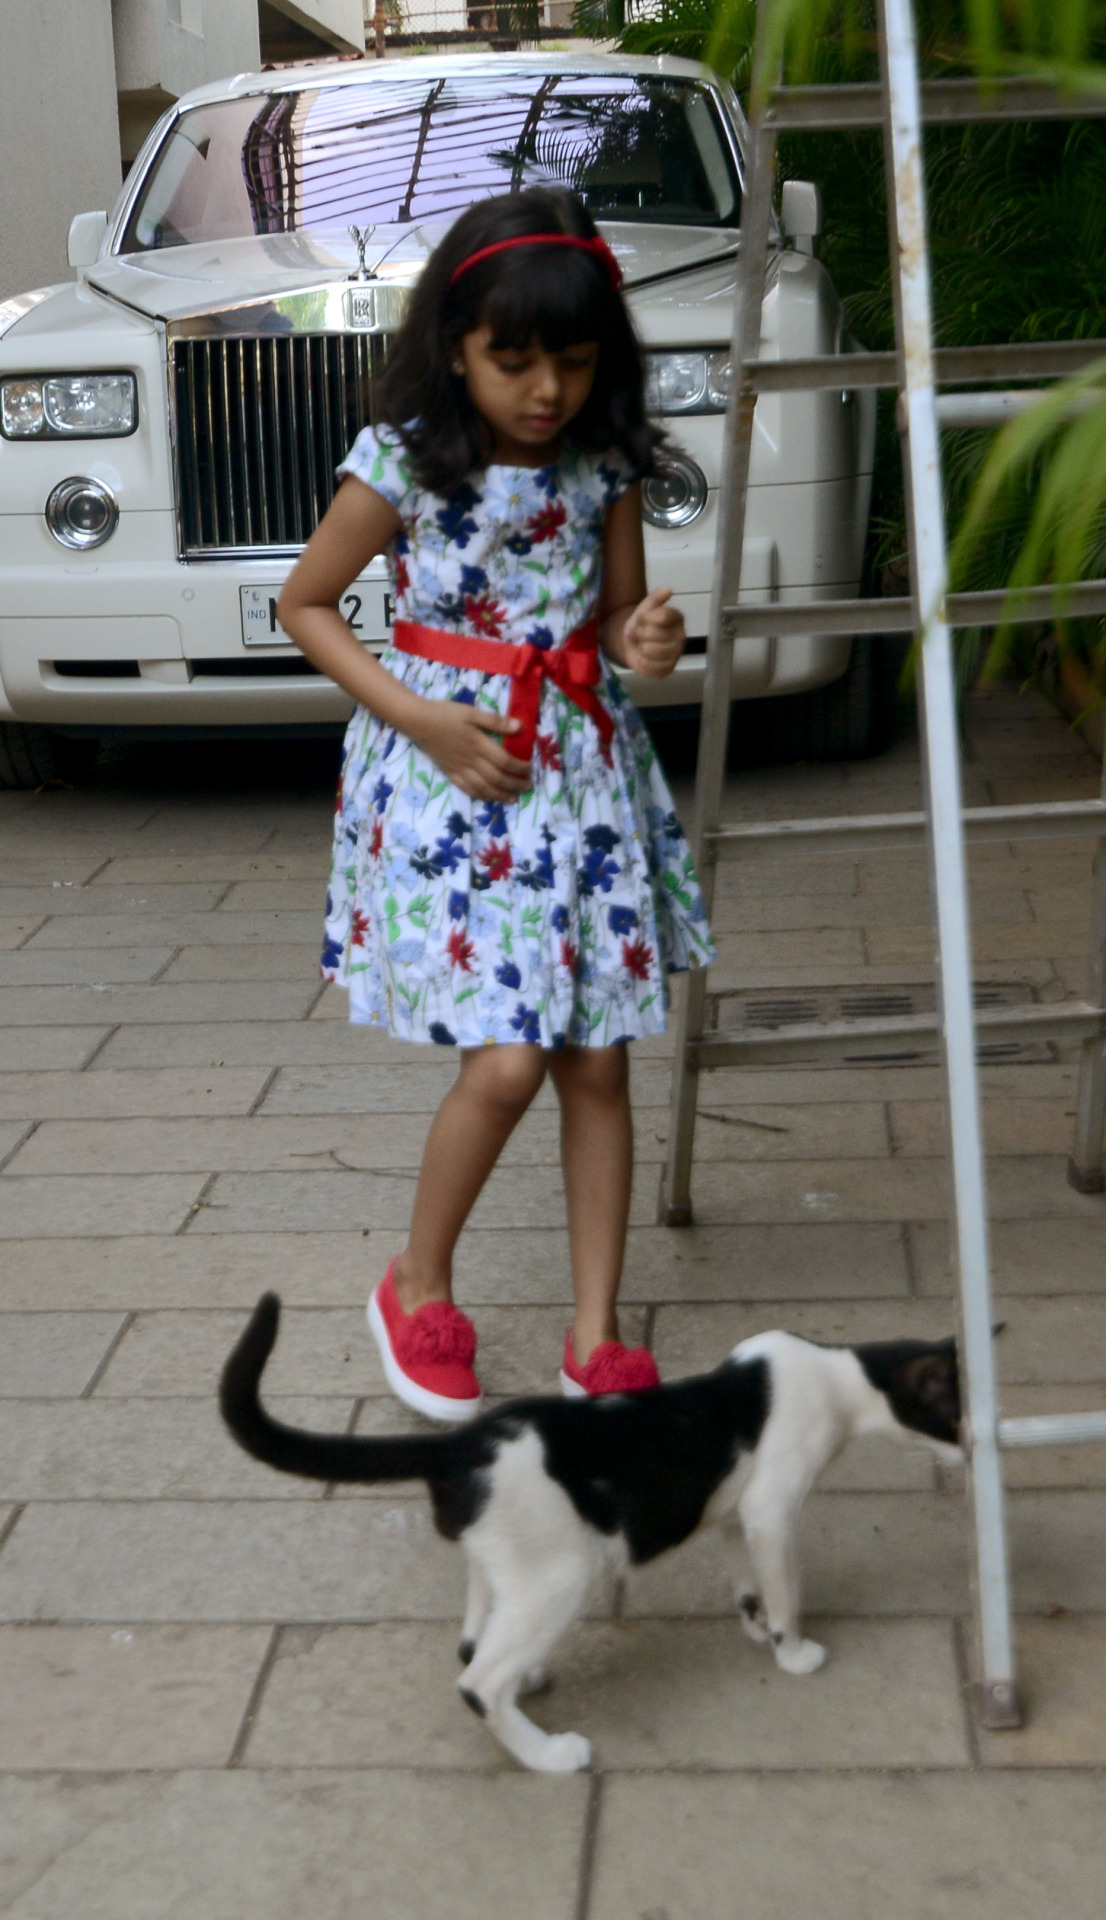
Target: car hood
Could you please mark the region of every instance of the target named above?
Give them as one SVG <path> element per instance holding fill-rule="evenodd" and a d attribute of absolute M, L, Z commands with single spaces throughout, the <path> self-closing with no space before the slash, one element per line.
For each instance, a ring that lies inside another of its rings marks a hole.
<path fill-rule="evenodd" d="M 277 234 L 190 245 L 102 259 L 85 272 L 89 285 L 135 311 L 167 322 L 264 303 L 323 285 L 343 284 L 358 276 L 357 250 L 348 233 L 318 235 Z M 675 276 L 726 261 L 726 280 L 732 288 L 736 230 L 660 226 L 604 222 L 603 231 L 621 265 L 627 292 L 662 285 Z M 450 223 L 374 228 L 365 250 L 365 264 L 384 281 L 401 285 L 413 282 Z"/>

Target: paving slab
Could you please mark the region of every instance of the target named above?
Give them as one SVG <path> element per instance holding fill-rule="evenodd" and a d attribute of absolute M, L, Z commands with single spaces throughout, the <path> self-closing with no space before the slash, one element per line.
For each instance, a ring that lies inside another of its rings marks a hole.
<path fill-rule="evenodd" d="M 12 1121 L 0 1122 L 0 1167 L 11 1162 L 20 1146 L 28 1136 L 28 1125 L 26 1119 L 19 1119 Z"/>
<path fill-rule="evenodd" d="M 985 1151 L 991 1155 L 1047 1155 L 1070 1151 L 1074 1133 L 1074 1091 L 1070 1098 L 1016 1097 L 993 1097 L 983 1101 L 983 1128 Z M 911 1156 L 947 1154 L 948 1131 L 944 1104 L 938 1101 L 889 1102 L 889 1125 L 896 1152 Z"/>
<path fill-rule="evenodd" d="M 196 1170 L 297 1172 L 340 1169 L 357 1172 L 419 1167 L 429 1126 L 427 1115 L 373 1115 L 221 1117 L 214 1115 L 45 1121 L 20 1150 L 17 1171 L 22 1174 L 176 1171 Z M 712 1161 L 807 1158 L 830 1151 L 834 1140 L 849 1157 L 889 1155 L 883 1107 L 857 1103 L 840 1110 L 752 1106 L 731 1110 L 712 1109 L 703 1122 L 700 1159 Z M 500 1162 L 503 1167 L 550 1167 L 560 1160 L 560 1115 L 547 1108 L 527 1114 L 508 1141 Z M 637 1161 L 659 1163 L 664 1159 L 669 1117 L 667 1108 L 638 1108 L 634 1129 Z"/>
<path fill-rule="evenodd" d="M 14 1920 L 53 1920 L 76 1912 L 87 1920 L 300 1920 L 345 1920 L 367 1908 L 389 1920 L 485 1920 L 488 1913 L 525 1913 L 529 1920 L 574 1920 L 589 1784 L 579 1775 L 554 1781 L 514 1773 L 485 1778 L 429 1774 L 375 1774 L 369 1791 L 362 1777 L 343 1771 L 309 1770 L 291 1773 L 187 1772 L 81 1806 L 64 1823 L 25 1790 L 17 1794 L 3 1852 L 16 1855 L 10 1878 L 19 1888 L 21 1858 L 34 1861 L 8 1909 Z M 428 1836 L 436 1859 L 450 1862 L 450 1871 L 427 1873 Z M 42 1801 L 59 1788 L 44 1776 Z"/>
<path fill-rule="evenodd" d="M 1053 1617 L 1019 1617 L 1015 1623 L 1015 1644 L 1019 1687 L 1026 1721 L 1021 1729 L 1000 1736 L 981 1731 L 978 1737 L 984 1766 L 1015 1769 L 1051 1767 L 1106 1768 L 1106 1716 L 1102 1711 L 1106 1690 L 1106 1616 L 1066 1615 L 1058 1607 Z"/>
<path fill-rule="evenodd" d="M 225 885 L 153 885 L 139 889 L 129 887 L 65 885 L 0 886 L 0 915 L 35 916 L 67 916 L 117 915 L 148 910 L 152 915 L 179 912 L 201 912 L 215 907 L 226 891 Z"/>
<path fill-rule="evenodd" d="M 324 1484 L 277 1472 L 248 1457 L 223 1428 L 213 1391 L 194 1399 L 77 1400 L 60 1407 L 57 1402 L 11 1401 L 0 1403 L 0 1496 L 14 1501 L 99 1500 L 323 1499 Z M 353 1397 L 265 1396 L 276 1418 L 319 1431 L 346 1432 L 355 1406 Z M 394 1402 L 388 1402 L 394 1428 L 405 1418 Z"/>
<path fill-rule="evenodd" d="M 693 1201 L 698 1218 L 705 1224 L 813 1219 L 835 1220 L 946 1220 L 949 1206 L 948 1170 L 942 1160 L 904 1157 L 893 1160 L 829 1160 L 698 1165 L 693 1180 Z M 995 1161 L 988 1173 L 991 1211 L 996 1219 L 1018 1220 L 1048 1218 L 1106 1223 L 1106 1198 L 1076 1194 L 1067 1183 L 1065 1157 L 1029 1156 Z"/>
<path fill-rule="evenodd" d="M 1101 1784 L 1093 1775 L 1068 1777 L 907 1773 L 798 1777 L 621 1777 L 604 1784 L 588 1920 L 779 1920 L 780 1915 L 818 1915 L 820 1920 L 1004 1920 L 1038 1920 L 1047 1911 L 1071 1920 L 1098 1920 L 1106 1859 L 1101 1813 Z"/>
<path fill-rule="evenodd" d="M 52 852 L 38 851 L 32 854 L 21 854 L 6 845 L 0 855 L 0 887 L 79 887 L 91 881 L 108 863 L 115 840 L 108 838 L 99 846 L 86 845 L 77 852 L 58 849 Z"/>
<path fill-rule="evenodd" d="M 124 1027 L 114 1033 L 96 1059 L 102 1068 L 227 1065 L 225 1066 L 346 1063 L 360 1056 L 368 1060 L 370 1040 L 367 1030 L 329 1023 L 271 1020 L 212 1020 L 180 1026 L 159 1025 Z M 391 1042 L 393 1064 L 401 1061 L 400 1042 Z M 108 1030 L 101 1029 L 98 1037 L 102 1040 Z"/>
<path fill-rule="evenodd" d="M 134 886 L 161 883 L 228 883 L 243 881 L 275 882 L 318 879 L 321 874 L 325 888 L 325 867 L 316 851 L 297 850 L 275 855 L 269 852 L 245 853 L 225 846 L 198 853 L 166 851 L 159 854 L 124 854 L 112 859 L 97 877 L 96 884 Z"/>
<path fill-rule="evenodd" d="M 388 1618 L 461 1619 L 464 1584 L 461 1551 L 438 1538 L 425 1499 L 397 1491 L 392 1501 L 325 1502 L 283 1499 L 155 1502 L 54 1502 L 28 1505 L 0 1551 L 0 1619 L 16 1621 L 97 1622 L 261 1622 Z"/>
<path fill-rule="evenodd" d="M 0 1770 L 105 1770 L 222 1767 L 230 1756 L 271 1635 L 265 1627 L 144 1626 L 122 1627 L 0 1626 Z"/>
<path fill-rule="evenodd" d="M 1044 1295 L 1082 1291 L 1097 1293 L 1104 1288 L 1104 1243 L 1102 1221 L 1094 1216 L 1084 1220 L 1054 1218 L 1013 1220 L 991 1219 L 990 1238 L 993 1285 L 1004 1294 L 1037 1293 Z M 912 1268 L 920 1294 L 951 1294 L 953 1289 L 948 1230 L 938 1222 L 913 1222 L 908 1229 Z"/>
<path fill-rule="evenodd" d="M 296 1021 L 306 1015 L 318 990 L 318 982 L 228 982 L 215 987 L 202 983 L 138 985 L 40 986 L 0 987 L 0 1025 L 87 1024 L 94 1019 L 127 1025 L 206 1021 L 216 1009 L 227 1019 Z"/>
<path fill-rule="evenodd" d="M 210 1068 L 202 1069 L 139 1069 L 90 1073 L 58 1071 L 0 1073 L 0 1117 L 22 1117 L 38 1119 L 99 1119 L 137 1116 L 248 1114 L 264 1091 L 269 1077 L 264 1068 L 240 1069 Z"/>
<path fill-rule="evenodd" d="M 190 1230 L 204 1234 L 259 1230 L 305 1232 L 315 1230 L 408 1227 L 416 1174 L 413 1168 L 410 1174 L 345 1172 L 218 1174 Z M 561 1227 L 564 1222 L 564 1192 L 559 1168 L 528 1167 L 494 1174 L 471 1214 L 472 1227 L 491 1226 Z M 634 1225 L 644 1225 L 655 1218 L 658 1170 L 655 1165 L 641 1165 L 635 1173 L 630 1219 Z"/>
<path fill-rule="evenodd" d="M 97 1386 L 97 1398 L 213 1395 L 221 1366 L 244 1328 L 242 1313 L 206 1310 L 138 1313 L 121 1340 Z M 277 1345 L 265 1372 L 266 1393 L 350 1396 L 389 1394 L 377 1351 L 362 1307 L 284 1311 Z M 481 1385 L 491 1394 L 556 1391 L 566 1324 L 566 1309 L 560 1306 L 483 1307 L 479 1316 Z M 644 1308 L 628 1306 L 623 1315 L 623 1335 L 629 1344 L 639 1344 L 644 1332 Z"/>
<path fill-rule="evenodd" d="M 8 1243 L 3 1254 L 3 1297 L 11 1308 L 66 1307 L 236 1307 L 246 1313 L 265 1289 L 276 1287 L 288 1305 L 362 1304 L 401 1237 L 393 1233 L 382 1258 L 375 1238 L 364 1239 L 359 1233 L 286 1234 L 268 1233 L 197 1237 L 138 1232 L 128 1237 L 59 1238 L 54 1235 Z"/>
<path fill-rule="evenodd" d="M 45 921 L 45 916 L 37 915 L 0 915 L 0 952 L 18 949 Z"/>
<path fill-rule="evenodd" d="M 0 1397 L 22 1399 L 56 1399 L 77 1397 L 87 1388 L 103 1364 L 126 1321 L 120 1313 L 46 1312 L 0 1312 Z"/>
<path fill-rule="evenodd" d="M 10 1903 L 37 1882 L 53 1861 L 87 1838 L 100 1824 L 147 1800 L 158 1787 L 146 1774 L 97 1775 L 72 1773 L 50 1776 L 8 1773 L 0 1777 L 0 1911 L 10 1911 Z"/>
<path fill-rule="evenodd" d="M 754 1769 L 871 1766 L 965 1766 L 969 1759 L 951 1623 L 943 1621 L 832 1622 L 826 1627 L 831 1659 L 808 1683 L 780 1674 L 766 1650 L 753 1646 L 734 1621 L 635 1621 L 582 1624 L 556 1648 L 551 1663 L 552 1689 L 527 1701 L 526 1711 L 550 1732 L 577 1730 L 593 1741 L 596 1763 L 604 1770 Z M 247 1752 L 248 1766 L 431 1766 L 473 1769 L 496 1763 L 489 1736 L 457 1700 L 456 1631 L 438 1624 L 381 1623 L 369 1626 L 284 1631 Z"/>
<path fill-rule="evenodd" d="M 143 943 L 172 948 L 195 945 L 255 945 L 306 943 L 321 940 L 319 912 L 283 911 L 268 913 L 217 914 L 212 912 L 148 913 L 143 910 L 114 913 L 98 910 L 95 922 L 96 945 L 129 947 Z M 27 943 L 26 951 L 77 945 L 87 932 L 64 917 L 50 918 Z"/>
<path fill-rule="evenodd" d="M 993 1346 L 999 1379 L 1014 1382 L 1102 1382 L 1102 1355 L 1106 1348 L 1106 1298 L 1077 1294 L 1040 1300 L 1019 1296 L 994 1298 L 993 1311 L 1003 1330 Z M 787 1302 L 786 1331 L 827 1344 L 853 1345 L 863 1341 L 904 1338 L 939 1339 L 951 1332 L 949 1306 L 937 1298 L 906 1301 L 829 1301 Z M 745 1304 L 659 1305 L 655 1319 L 654 1348 L 664 1371 L 696 1372 L 713 1365 L 739 1341 L 764 1328 L 763 1305 Z"/>
<path fill-rule="evenodd" d="M 0 1176 L 0 1240 L 65 1236 L 67 1226 L 72 1236 L 175 1233 L 187 1222 L 192 1204 L 197 1200 L 204 1183 L 198 1175 L 94 1176 L 55 1176 L 27 1180 L 5 1175 Z"/>
<path fill-rule="evenodd" d="M 803 1592 L 808 1613 L 859 1616 L 965 1613 L 969 1610 L 968 1560 L 970 1516 L 967 1502 L 959 1494 L 816 1492 L 807 1502 L 802 1521 Z M 1024 1610 L 1046 1612 L 1057 1605 L 1080 1613 L 1106 1610 L 1106 1514 L 1100 1494 L 1086 1490 L 1011 1491 L 1006 1504 L 1014 1603 Z M 625 1608 L 628 1617 L 732 1614 L 735 1607 L 720 1539 L 708 1533 L 632 1574 L 627 1584 Z"/>
<path fill-rule="evenodd" d="M 265 943 L 260 952 L 250 944 L 198 946 L 183 947 L 161 977 L 167 982 L 284 980 L 317 983 L 319 975 L 320 941 L 316 938 L 309 942 Z"/>
<path fill-rule="evenodd" d="M 113 1029 L 102 1021 L 99 1025 L 63 1028 L 50 1026 L 0 1028 L 0 1072 L 30 1070 L 81 1069 L 102 1046 Z"/>
<path fill-rule="evenodd" d="M 173 956 L 172 947 L 146 947 L 128 949 L 88 947 L 0 954 L 0 986 L 97 985 L 131 982 L 148 983 L 164 969 Z"/>

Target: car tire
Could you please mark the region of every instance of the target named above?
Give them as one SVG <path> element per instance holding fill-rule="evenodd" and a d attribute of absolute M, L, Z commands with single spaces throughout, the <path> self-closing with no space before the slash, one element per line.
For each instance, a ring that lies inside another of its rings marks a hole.
<path fill-rule="evenodd" d="M 78 784 L 90 777 L 99 749 L 99 741 L 95 739 L 70 739 L 38 724 L 17 723 L 0 723 L 0 789 L 20 789 L 35 788 L 55 782 Z"/>
<path fill-rule="evenodd" d="M 903 651 L 900 641 L 874 636 L 854 638 L 848 668 L 840 678 L 811 692 L 735 704 L 730 757 L 738 765 L 802 761 L 854 760 L 869 757 L 884 750 L 894 735 Z"/>

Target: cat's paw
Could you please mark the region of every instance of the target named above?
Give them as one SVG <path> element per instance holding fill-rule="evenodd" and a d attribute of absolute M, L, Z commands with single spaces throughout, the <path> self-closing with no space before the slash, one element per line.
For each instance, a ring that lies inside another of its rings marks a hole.
<path fill-rule="evenodd" d="M 825 1647 L 816 1642 L 788 1634 L 775 1643 L 775 1655 L 778 1666 L 784 1671 L 797 1676 L 812 1674 L 823 1665 L 827 1656 Z"/>
<path fill-rule="evenodd" d="M 760 1598 L 756 1593 L 747 1593 L 742 1595 L 739 1604 L 739 1617 L 742 1628 L 749 1638 L 758 1644 L 766 1644 L 771 1638 Z"/>
<path fill-rule="evenodd" d="M 592 1751 L 590 1742 L 582 1736 L 572 1732 L 550 1737 L 541 1754 L 533 1763 L 537 1770 L 553 1773 L 568 1773 L 587 1769 L 591 1766 Z"/>

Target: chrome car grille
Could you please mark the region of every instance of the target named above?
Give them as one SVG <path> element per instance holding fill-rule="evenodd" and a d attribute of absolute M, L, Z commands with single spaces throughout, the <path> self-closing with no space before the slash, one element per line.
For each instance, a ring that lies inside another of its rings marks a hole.
<path fill-rule="evenodd" d="M 296 553 L 307 540 L 333 497 L 335 468 L 372 414 L 373 387 L 383 365 L 385 340 L 382 334 L 329 333 L 253 338 L 178 338 L 170 342 L 170 384 L 180 552 L 183 559 Z"/>

